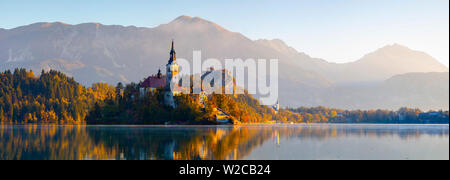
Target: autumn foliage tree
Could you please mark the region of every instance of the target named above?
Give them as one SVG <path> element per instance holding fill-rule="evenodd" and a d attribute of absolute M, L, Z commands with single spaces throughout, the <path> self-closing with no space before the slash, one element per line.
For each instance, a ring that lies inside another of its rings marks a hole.
<path fill-rule="evenodd" d="M 102 101 L 108 97 L 115 97 L 115 92 L 114 87 L 108 85 L 103 83 L 94 84 L 91 88 L 86 88 L 79 84 L 71 77 L 69 77 L 60 72 L 52 70 L 48 72 L 43 71 L 39 76 L 35 76 L 33 72 L 22 69 L 15 69 L 13 73 L 8 70 L 0 74 L 0 118 L 1 122 L 23 124 L 27 123 L 56 124 L 81 124 L 85 123 L 85 118 L 92 106 L 97 102 Z"/>

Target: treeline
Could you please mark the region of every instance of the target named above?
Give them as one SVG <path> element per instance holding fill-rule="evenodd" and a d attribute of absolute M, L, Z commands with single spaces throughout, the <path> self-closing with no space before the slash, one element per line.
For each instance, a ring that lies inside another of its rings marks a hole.
<path fill-rule="evenodd" d="M 214 94 L 210 95 L 208 99 L 209 103 L 213 106 L 221 109 L 226 112 L 235 117 L 240 121 L 244 123 L 257 123 L 273 121 L 279 118 L 278 116 L 272 108 L 266 106 L 262 106 L 259 101 L 246 92 L 244 94 L 240 94 L 235 96 L 234 95 Z"/>
<path fill-rule="evenodd" d="M 0 123 L 6 123 L 25 124 L 29 123 L 44 124 L 85 124 L 85 118 L 89 111 L 96 102 L 100 102 L 115 95 L 114 88 L 102 83 L 94 84 L 92 88 L 86 89 L 72 78 L 67 76 L 62 73 L 52 70 L 48 72 L 43 71 L 39 77 L 36 77 L 32 71 L 28 71 L 24 69 L 15 69 L 13 73 L 8 70 L 0 74 Z"/>
<path fill-rule="evenodd" d="M 299 108 L 290 108 L 282 111 L 288 114 L 286 117 L 295 122 L 312 123 L 370 123 L 403 124 L 415 124 L 413 123 L 422 124 L 449 124 L 449 111 L 434 111 L 424 112 L 418 109 L 402 108 L 396 111 L 384 110 L 349 110 L 337 109 L 322 107 L 306 108 L 308 107 L 303 107 Z"/>
<path fill-rule="evenodd" d="M 33 72 L 22 69 L 15 69 L 13 73 L 8 70 L 0 74 L 0 123 L 29 124 L 27 123 L 44 124 L 163 124 L 167 122 L 177 124 L 215 124 L 215 114 L 217 108 L 229 114 L 241 122 L 246 123 L 276 122 L 287 123 L 396 123 L 440 123 L 449 124 L 449 111 L 423 112 L 417 109 L 402 108 L 397 111 L 381 110 L 345 110 L 321 107 L 309 108 L 305 107 L 282 109 L 277 113 L 271 108 L 260 104 L 258 100 L 248 94 L 234 95 L 213 94 L 208 96 L 205 105 L 201 104 L 198 95 L 182 95 L 174 97 L 178 107 L 174 109 L 164 106 L 164 95 L 162 89 L 151 92 L 141 98 L 138 84 L 132 83 L 125 86 L 120 83 L 115 87 L 102 83 L 93 84 L 91 88 L 85 88 L 73 79 L 57 71 L 42 72 L 40 76 L 35 76 Z"/>
<path fill-rule="evenodd" d="M 249 95 L 240 95 L 235 97 L 231 95 L 215 94 L 208 96 L 204 106 L 200 101 L 199 95 L 185 94 L 174 97 L 178 108 L 168 107 L 164 105 L 164 92 L 162 88 L 155 91 L 148 92 L 145 96 L 141 96 L 138 84 L 132 83 L 125 86 L 120 83 L 116 87 L 116 94 L 115 98 L 106 99 L 103 103 L 96 103 L 94 107 L 87 118 L 88 124 L 182 124 L 216 124 L 214 110 L 218 108 L 231 115 L 241 122 L 248 123 L 265 122 L 273 119 L 274 111 L 267 107 L 259 105 L 258 101 Z"/>

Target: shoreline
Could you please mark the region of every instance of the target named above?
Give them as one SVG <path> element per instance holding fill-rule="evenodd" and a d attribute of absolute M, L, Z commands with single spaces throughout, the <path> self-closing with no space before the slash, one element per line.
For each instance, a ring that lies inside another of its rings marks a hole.
<path fill-rule="evenodd" d="M 101 125 L 89 125 L 85 124 L 81 125 L 70 125 L 48 124 L 0 124 L 0 127 L 29 127 L 33 126 L 48 127 L 73 127 L 77 126 L 82 127 L 247 127 L 270 126 L 282 126 L 286 127 L 293 126 L 291 127 L 308 126 L 449 126 L 449 124 L 417 124 L 411 123 L 413 124 L 392 124 L 370 123 L 322 123 L 300 124 L 302 123 L 296 124 L 274 124 L 262 123 L 260 124 L 251 124 L 229 125 L 132 125 L 134 124 L 126 125 L 107 125 L 109 124 Z"/>

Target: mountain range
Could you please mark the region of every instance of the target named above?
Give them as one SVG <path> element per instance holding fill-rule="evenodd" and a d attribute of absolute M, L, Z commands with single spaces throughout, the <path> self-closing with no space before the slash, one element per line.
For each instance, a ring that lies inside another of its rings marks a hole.
<path fill-rule="evenodd" d="M 449 69 L 424 52 L 416 51 L 397 44 L 385 46 L 351 63 L 337 64 L 318 58 L 314 58 L 287 45 L 281 40 L 252 40 L 239 33 L 230 31 L 212 22 L 197 17 L 181 16 L 167 24 L 163 24 L 153 28 L 136 27 L 132 26 L 104 25 L 97 23 L 88 23 L 71 25 L 59 22 L 49 23 L 37 23 L 12 29 L 0 29 L 0 70 L 18 68 L 27 68 L 39 73 L 41 70 L 57 69 L 73 77 L 86 86 L 96 82 L 105 82 L 113 84 L 120 82 L 137 82 L 156 72 L 166 64 L 169 57 L 170 41 L 175 38 L 176 44 L 177 56 L 191 61 L 193 50 L 202 50 L 202 59 L 212 58 L 223 59 L 232 58 L 279 59 L 279 73 L 280 105 L 293 107 L 300 106 L 323 106 L 350 109 L 397 109 L 404 106 L 425 109 L 449 109 Z"/>

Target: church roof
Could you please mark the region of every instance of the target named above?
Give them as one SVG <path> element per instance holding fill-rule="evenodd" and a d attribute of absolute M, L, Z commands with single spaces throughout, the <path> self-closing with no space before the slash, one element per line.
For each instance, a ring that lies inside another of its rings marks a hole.
<path fill-rule="evenodd" d="M 160 77 L 160 78 L 155 76 L 151 76 L 146 79 L 140 85 L 140 87 L 151 88 L 161 88 L 166 86 L 166 78 L 164 77 Z"/>

